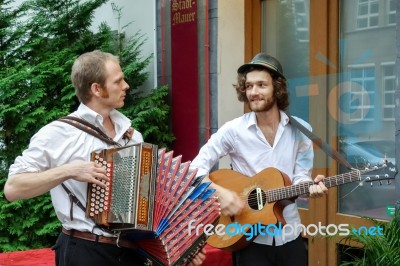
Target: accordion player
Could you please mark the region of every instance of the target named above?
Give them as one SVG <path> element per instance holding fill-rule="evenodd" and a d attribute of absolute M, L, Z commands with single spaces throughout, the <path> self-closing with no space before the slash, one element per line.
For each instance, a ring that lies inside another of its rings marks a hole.
<path fill-rule="evenodd" d="M 95 184 L 88 184 L 86 215 L 94 220 L 96 224 L 109 230 L 123 234 L 137 245 L 139 252 L 147 261 L 149 265 L 179 265 L 187 263 L 205 244 L 207 237 L 203 231 L 199 234 L 188 231 L 188 224 L 214 224 L 218 221 L 220 209 L 217 199 L 212 196 L 214 190 L 209 187 L 209 183 L 202 183 L 203 176 L 196 177 L 197 169 L 190 168 L 190 162 L 182 162 L 182 156 L 174 156 L 173 151 L 167 151 L 149 143 L 141 143 L 127 146 L 103 150 L 98 153 L 92 151 L 91 160 L 103 165 L 110 179 L 106 189 L 102 188 Z"/>

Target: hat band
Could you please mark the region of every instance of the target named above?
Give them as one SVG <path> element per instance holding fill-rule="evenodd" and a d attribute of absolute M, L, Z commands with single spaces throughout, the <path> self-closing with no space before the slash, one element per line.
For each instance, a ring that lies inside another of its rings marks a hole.
<path fill-rule="evenodd" d="M 262 64 L 267 66 L 271 68 L 279 73 L 281 72 L 273 65 L 264 61 L 256 60 L 251 62 L 253 64 Z"/>

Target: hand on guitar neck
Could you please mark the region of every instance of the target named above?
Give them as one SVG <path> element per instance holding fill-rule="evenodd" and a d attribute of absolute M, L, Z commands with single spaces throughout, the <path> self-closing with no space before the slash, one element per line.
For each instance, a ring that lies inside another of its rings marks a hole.
<path fill-rule="evenodd" d="M 311 198 L 315 198 L 322 197 L 323 195 L 328 193 L 328 189 L 327 188 L 323 182 L 323 179 L 326 177 L 322 175 L 317 175 L 314 181 L 315 184 L 310 186 L 309 189 L 309 197 Z"/>

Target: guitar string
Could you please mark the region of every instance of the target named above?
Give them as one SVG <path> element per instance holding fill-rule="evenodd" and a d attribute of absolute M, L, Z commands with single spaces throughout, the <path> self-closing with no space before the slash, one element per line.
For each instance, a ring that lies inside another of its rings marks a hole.
<path fill-rule="evenodd" d="M 296 185 L 289 187 L 276 188 L 271 190 L 263 191 L 266 195 L 265 198 L 273 198 L 268 202 L 273 202 L 282 199 L 294 197 L 302 194 L 306 194 L 309 192 L 302 190 L 307 189 L 314 183 L 310 182 L 303 182 L 305 183 L 300 183 Z M 337 181 L 333 182 L 337 185 L 356 181 L 361 179 L 359 177 L 355 177 L 355 175 L 361 175 L 361 171 L 357 171 L 357 174 L 353 172 L 346 173 L 332 177 L 324 178 L 324 184 L 327 184 L 329 181 L 329 187 L 333 186 L 332 185 L 332 179 Z M 257 203 L 259 197 L 256 195 L 250 195 L 247 197 L 245 196 L 241 198 L 249 198 L 248 202 L 251 204 Z M 287 197 L 282 198 L 278 196 L 283 195 L 281 194 L 290 195 Z M 266 196 L 269 194 L 271 197 Z"/>
<path fill-rule="evenodd" d="M 300 183 L 299 184 L 287 187 L 277 188 L 271 190 L 263 191 L 266 195 L 262 197 L 268 200 L 266 202 L 272 202 L 277 201 L 282 199 L 295 197 L 299 195 L 306 194 L 309 192 L 304 190 L 308 188 L 313 183 L 309 182 Z M 332 187 L 332 182 L 336 185 L 350 183 L 348 182 L 353 182 L 359 180 L 361 183 L 361 175 L 364 173 L 370 172 L 371 169 L 357 170 L 350 172 L 341 174 L 336 176 L 330 177 L 324 179 L 324 183 L 327 185 L 329 183 L 328 187 Z M 243 199 L 247 198 L 249 204 L 257 204 L 259 199 L 257 195 L 252 194 L 252 195 L 242 197 Z M 373 171 L 377 169 L 372 169 Z M 283 197 L 283 193 L 285 196 Z"/>

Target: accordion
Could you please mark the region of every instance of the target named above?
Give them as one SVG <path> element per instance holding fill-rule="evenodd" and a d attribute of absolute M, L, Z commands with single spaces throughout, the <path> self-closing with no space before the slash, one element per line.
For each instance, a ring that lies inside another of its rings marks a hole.
<path fill-rule="evenodd" d="M 203 230 L 205 224 L 214 224 L 218 221 L 220 209 L 217 199 L 212 196 L 214 190 L 209 187 L 210 182 L 202 182 L 203 176 L 196 177 L 197 169 L 190 168 L 190 162 L 182 162 L 182 156 L 173 157 L 173 151 L 167 151 L 149 143 L 141 143 L 128 146 L 108 149 L 91 153 L 91 160 L 103 165 L 110 179 L 105 189 L 95 184 L 89 184 L 87 198 L 86 215 L 94 220 L 96 224 L 113 231 L 120 232 L 137 245 L 139 253 L 146 259 L 148 264 L 163 265 L 179 265 L 187 263 L 205 245 L 207 237 Z M 201 230 L 192 230 L 198 226 Z"/>

